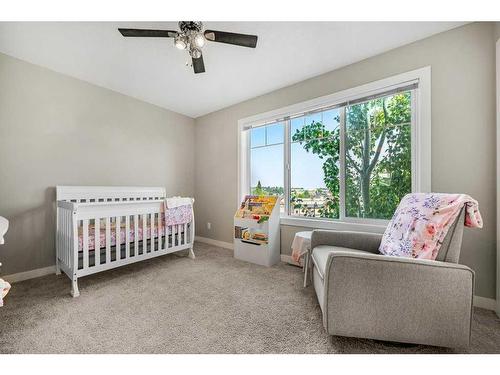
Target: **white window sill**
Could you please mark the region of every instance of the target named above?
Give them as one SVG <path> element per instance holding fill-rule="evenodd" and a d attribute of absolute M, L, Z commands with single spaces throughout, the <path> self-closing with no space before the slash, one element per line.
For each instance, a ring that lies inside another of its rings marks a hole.
<path fill-rule="evenodd" d="M 375 233 L 384 233 L 384 232 L 389 221 L 385 220 L 368 219 L 362 220 L 359 219 L 335 220 L 336 219 L 328 220 L 316 218 L 311 218 L 287 216 L 280 216 L 280 224 L 282 225 L 297 226 L 315 229 L 345 230 L 350 231 L 355 231 Z"/>

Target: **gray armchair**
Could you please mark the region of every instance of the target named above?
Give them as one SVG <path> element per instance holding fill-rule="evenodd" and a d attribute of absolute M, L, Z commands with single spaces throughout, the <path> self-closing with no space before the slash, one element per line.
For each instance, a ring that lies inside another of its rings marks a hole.
<path fill-rule="evenodd" d="M 464 347 L 469 346 L 472 314 L 472 302 L 474 287 L 474 273 L 469 267 L 458 264 L 463 232 L 464 212 L 462 212 L 449 230 L 435 261 L 381 255 L 378 251 L 382 235 L 366 233 L 317 230 L 313 231 L 311 242 L 312 277 L 314 286 L 323 315 L 323 323 L 328 334 L 382 340 L 450 347 Z"/>

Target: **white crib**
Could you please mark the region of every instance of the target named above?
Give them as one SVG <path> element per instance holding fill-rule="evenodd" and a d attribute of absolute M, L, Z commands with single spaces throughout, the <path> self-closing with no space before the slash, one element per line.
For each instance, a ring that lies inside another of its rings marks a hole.
<path fill-rule="evenodd" d="M 175 252 L 188 249 L 190 258 L 194 259 L 193 247 L 195 230 L 193 209 L 191 204 L 191 221 L 180 224 L 170 225 L 163 223 L 166 193 L 164 188 L 134 187 L 63 186 L 57 186 L 56 191 L 57 210 L 56 227 L 56 274 L 60 274 L 61 270 L 72 280 L 72 297 L 79 297 L 78 278 L 124 265 Z"/>

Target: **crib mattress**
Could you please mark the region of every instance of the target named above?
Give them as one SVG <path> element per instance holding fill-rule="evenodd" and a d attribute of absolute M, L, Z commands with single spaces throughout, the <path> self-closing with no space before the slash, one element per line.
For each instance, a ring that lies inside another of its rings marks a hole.
<path fill-rule="evenodd" d="M 162 216 L 163 220 L 160 229 L 160 236 L 166 236 L 166 228 L 168 228 L 168 235 L 180 233 L 184 233 L 184 225 L 192 222 L 192 213 L 191 206 L 182 206 L 171 209 L 167 209 Z M 151 224 L 147 222 L 145 235 L 144 233 L 142 220 L 138 220 L 137 241 L 139 241 L 158 238 L 158 226 L 156 221 L 153 230 L 151 235 Z M 93 251 L 96 247 L 95 234 L 95 227 L 89 224 L 88 243 L 88 249 Z M 101 223 L 100 228 L 98 248 L 103 248 L 107 246 L 106 239 L 106 231 L 105 226 Z M 110 229 L 110 246 L 117 246 L 117 232 L 115 224 L 111 222 Z M 79 252 L 83 252 L 83 227 L 78 227 L 78 246 Z M 120 227 L 120 233 L 119 244 L 126 244 L 126 229 L 123 222 Z M 130 222 L 129 241 L 131 243 L 135 242 L 136 236 L 134 225 Z"/>
<path fill-rule="evenodd" d="M 153 229 L 153 235 L 151 238 L 151 227 L 149 224 L 146 228 L 146 233 L 145 237 L 142 225 L 138 229 L 138 241 L 158 238 L 158 229 L 156 225 Z M 95 230 L 93 226 L 89 226 L 88 243 L 88 249 L 93 251 L 96 247 L 95 234 Z M 103 248 L 107 246 L 106 239 L 106 230 L 101 227 L 100 232 L 99 248 Z M 180 225 L 176 227 L 168 226 L 168 234 L 176 234 L 184 232 L 184 225 Z M 116 246 L 116 229 L 112 226 L 110 233 L 111 246 Z M 83 252 L 83 228 L 79 227 L 79 252 Z M 120 229 L 120 245 L 126 243 L 126 228 L 122 227 Z M 131 226 L 129 241 L 131 243 L 135 242 L 135 229 Z M 165 236 L 165 226 L 162 226 L 160 231 L 161 236 Z"/>

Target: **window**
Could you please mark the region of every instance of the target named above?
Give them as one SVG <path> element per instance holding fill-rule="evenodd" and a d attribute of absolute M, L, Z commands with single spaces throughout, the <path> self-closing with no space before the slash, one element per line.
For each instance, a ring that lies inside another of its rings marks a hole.
<path fill-rule="evenodd" d="M 283 195 L 282 211 L 285 218 L 316 219 L 336 219 L 340 221 L 366 223 L 390 219 L 401 198 L 411 191 L 430 191 L 430 98 L 429 72 L 426 68 L 311 101 L 241 121 L 241 148 L 248 151 L 241 153 L 240 193 Z"/>
<path fill-rule="evenodd" d="M 339 134 L 340 126 L 340 108 L 313 113 L 295 118 L 290 121 L 291 142 L 290 149 L 290 196 L 289 201 L 290 215 L 297 216 L 328 218 L 339 218 L 339 174 L 340 138 Z"/>
<path fill-rule="evenodd" d="M 251 185 L 250 193 L 256 195 L 275 195 L 284 196 L 284 135 L 285 129 L 284 124 L 280 122 L 275 123 L 259 127 L 251 130 L 250 145 L 250 160 Z M 281 201 L 281 212 L 285 212 L 284 198 Z"/>
<path fill-rule="evenodd" d="M 390 219 L 403 196 L 412 191 L 411 180 L 411 143 L 412 91 L 408 90 L 346 107 L 345 140 L 345 216 L 350 217 L 384 219 Z"/>

